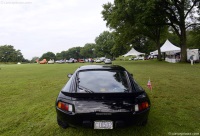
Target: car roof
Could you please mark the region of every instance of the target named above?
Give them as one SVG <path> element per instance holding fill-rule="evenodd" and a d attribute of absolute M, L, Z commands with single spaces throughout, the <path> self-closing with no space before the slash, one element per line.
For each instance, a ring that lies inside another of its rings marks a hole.
<path fill-rule="evenodd" d="M 124 70 L 126 69 L 118 65 L 85 65 L 78 68 L 80 69 L 77 70 L 98 70 L 96 69 L 101 70 Z"/>

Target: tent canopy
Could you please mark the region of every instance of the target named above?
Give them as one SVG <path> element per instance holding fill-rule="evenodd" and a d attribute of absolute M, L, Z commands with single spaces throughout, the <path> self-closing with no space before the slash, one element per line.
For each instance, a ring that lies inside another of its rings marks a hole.
<path fill-rule="evenodd" d="M 180 52 L 180 48 L 174 45 L 167 39 L 160 49 L 162 53 L 163 52 L 168 52 L 173 51 Z M 149 53 L 152 55 L 157 55 L 158 54 L 158 50 L 154 51 Z"/>
<path fill-rule="evenodd" d="M 124 56 L 124 57 L 132 55 L 138 56 L 139 55 L 145 55 L 145 53 L 143 53 L 136 51 L 133 47 L 129 52 L 122 56 Z"/>
<path fill-rule="evenodd" d="M 161 48 L 161 52 L 174 51 L 180 51 L 180 48 L 174 45 L 167 39 L 166 41 Z"/>

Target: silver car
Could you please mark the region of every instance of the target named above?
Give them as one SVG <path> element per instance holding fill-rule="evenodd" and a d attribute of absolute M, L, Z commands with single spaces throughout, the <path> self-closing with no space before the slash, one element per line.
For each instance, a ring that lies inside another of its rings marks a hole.
<path fill-rule="evenodd" d="M 104 62 L 106 64 L 112 64 L 112 61 L 109 59 L 105 59 Z"/>

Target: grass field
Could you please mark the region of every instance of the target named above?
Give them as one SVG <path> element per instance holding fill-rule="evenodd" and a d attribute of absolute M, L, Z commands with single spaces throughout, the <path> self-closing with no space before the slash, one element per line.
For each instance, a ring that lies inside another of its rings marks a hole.
<path fill-rule="evenodd" d="M 17 135 L 23 136 L 48 135 L 89 136 L 89 135 L 106 136 L 122 136 L 153 135 L 151 136 L 160 135 L 172 135 L 186 133 L 200 135 L 200 64 L 196 64 L 192 66 L 189 64 L 172 64 L 164 62 L 150 61 L 114 61 L 114 63 L 123 66 L 131 73 L 132 73 L 137 82 L 146 90 L 151 100 L 151 109 L 148 124 L 144 127 L 134 126 L 122 129 L 108 130 L 98 130 L 77 128 L 79 129 L 71 128 L 63 129 L 58 126 L 56 121 L 55 102 L 57 95 L 68 79 L 66 74 L 72 73 L 81 65 L 87 65 L 85 64 L 59 64 L 45 65 L 33 64 L 11 65 L 0 65 L 0 106 L 1 104 L 0 113 L 0 135 L 10 136 Z M 146 85 L 149 78 L 150 77 L 153 87 L 152 91 L 148 90 Z"/>

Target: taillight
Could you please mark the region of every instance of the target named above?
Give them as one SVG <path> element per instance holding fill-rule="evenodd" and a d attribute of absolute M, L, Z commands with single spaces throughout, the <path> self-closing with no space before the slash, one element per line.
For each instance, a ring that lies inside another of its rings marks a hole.
<path fill-rule="evenodd" d="M 143 102 L 139 104 L 136 104 L 135 107 L 135 111 L 141 111 L 149 107 L 149 106 L 148 102 Z"/>
<path fill-rule="evenodd" d="M 61 102 L 58 102 L 57 105 L 58 108 L 65 111 L 71 111 L 72 113 L 72 105 Z"/>

